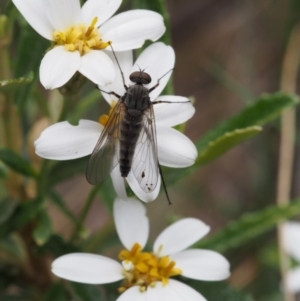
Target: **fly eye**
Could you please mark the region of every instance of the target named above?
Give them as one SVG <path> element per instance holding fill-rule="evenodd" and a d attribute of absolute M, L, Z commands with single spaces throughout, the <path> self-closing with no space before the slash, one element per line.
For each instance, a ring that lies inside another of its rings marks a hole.
<path fill-rule="evenodd" d="M 132 82 L 144 84 L 149 84 L 151 82 L 151 78 L 149 74 L 142 71 L 137 71 L 132 73 L 131 73 L 130 77 L 129 77 Z"/>

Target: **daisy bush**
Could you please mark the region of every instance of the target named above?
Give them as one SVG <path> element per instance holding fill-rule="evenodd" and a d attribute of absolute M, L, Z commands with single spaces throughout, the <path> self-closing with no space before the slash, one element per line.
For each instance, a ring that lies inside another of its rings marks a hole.
<path fill-rule="evenodd" d="M 288 0 L 284 5 L 278 1 L 239 1 L 217 1 L 108 0 L 4 0 L 0 2 L 0 300 L 45 301 L 192 301 L 298 301 L 300 289 L 300 217 L 297 116 L 295 107 L 300 102 L 297 95 L 300 37 L 297 1 Z"/>

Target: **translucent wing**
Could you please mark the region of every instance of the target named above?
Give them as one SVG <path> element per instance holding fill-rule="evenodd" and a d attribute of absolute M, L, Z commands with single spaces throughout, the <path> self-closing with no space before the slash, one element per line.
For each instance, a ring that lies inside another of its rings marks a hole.
<path fill-rule="evenodd" d="M 133 160 L 131 169 L 134 175 L 143 191 L 147 193 L 152 192 L 155 188 L 157 184 L 159 176 L 157 150 L 156 131 L 154 114 L 152 104 L 144 113 L 143 122 L 143 126 L 139 137 L 136 146 Z"/>
<path fill-rule="evenodd" d="M 91 184 L 95 185 L 103 181 L 111 172 L 118 162 L 119 153 L 120 137 L 120 124 L 123 118 L 124 114 L 124 105 L 122 99 L 120 99 L 113 111 L 97 143 L 89 160 L 86 171 L 86 175 L 87 181 Z"/>

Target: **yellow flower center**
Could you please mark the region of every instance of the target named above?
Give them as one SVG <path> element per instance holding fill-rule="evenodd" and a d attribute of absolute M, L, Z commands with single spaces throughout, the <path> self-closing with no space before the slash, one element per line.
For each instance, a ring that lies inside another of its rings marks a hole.
<path fill-rule="evenodd" d="M 122 250 L 119 254 L 119 258 L 122 262 L 124 268 L 123 272 L 125 279 L 123 285 L 119 288 L 119 292 L 122 292 L 131 287 L 136 285 L 140 286 L 140 292 L 146 291 L 148 286 L 154 286 L 156 281 L 161 281 L 163 285 L 167 285 L 169 277 L 181 274 L 181 270 L 175 267 L 176 263 L 170 260 L 168 256 L 159 257 L 152 253 L 146 252 L 142 252 L 141 246 L 136 242 L 130 251 L 126 250 Z"/>
<path fill-rule="evenodd" d="M 110 110 L 109 111 L 108 115 L 104 114 L 99 117 L 98 120 L 98 121 L 101 125 L 106 126 L 107 123 L 109 118 L 112 113 L 115 106 L 116 106 L 116 102 L 112 101 Z"/>
<path fill-rule="evenodd" d="M 108 46 L 110 42 L 103 42 L 97 28 L 94 27 L 97 22 L 98 18 L 96 16 L 92 21 L 90 27 L 85 24 L 80 24 L 69 27 L 62 32 L 60 31 L 54 31 L 53 36 L 55 46 L 60 45 L 64 45 L 66 50 L 71 52 L 75 51 L 79 51 L 82 56 L 92 50 L 104 49 Z"/>

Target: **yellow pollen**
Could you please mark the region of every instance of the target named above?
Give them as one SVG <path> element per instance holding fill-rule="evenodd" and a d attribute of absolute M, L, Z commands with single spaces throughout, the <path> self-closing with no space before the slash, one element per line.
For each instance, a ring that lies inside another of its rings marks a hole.
<path fill-rule="evenodd" d="M 133 286 L 139 286 L 142 293 L 147 290 L 148 286 L 153 287 L 158 280 L 164 285 L 168 284 L 169 277 L 175 276 L 181 274 L 181 270 L 175 267 L 176 263 L 170 260 L 168 256 L 159 257 L 155 254 L 147 252 L 142 252 L 142 247 L 136 242 L 130 251 L 126 250 L 122 250 L 119 254 L 119 259 L 122 260 L 124 268 L 123 272 L 125 279 L 123 284 L 118 290 L 119 292 L 123 292 L 127 289 Z"/>
<path fill-rule="evenodd" d="M 85 24 L 79 24 L 69 27 L 63 31 L 54 31 L 53 36 L 55 46 L 59 46 L 64 45 L 65 49 L 72 52 L 79 51 L 82 56 L 92 50 L 96 50 L 105 49 L 111 42 L 103 42 L 100 35 L 98 30 L 95 26 L 98 20 L 96 16 L 92 21 L 90 27 Z"/>
<path fill-rule="evenodd" d="M 99 123 L 104 126 L 106 125 L 109 119 L 110 115 L 111 115 L 116 104 L 114 101 L 111 104 L 111 109 L 110 107 L 109 113 L 108 115 L 104 114 L 99 117 L 98 120 Z"/>

